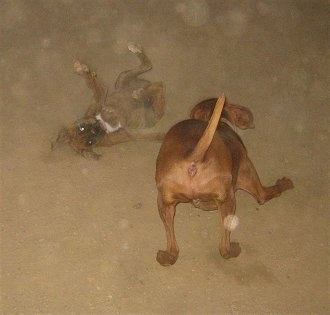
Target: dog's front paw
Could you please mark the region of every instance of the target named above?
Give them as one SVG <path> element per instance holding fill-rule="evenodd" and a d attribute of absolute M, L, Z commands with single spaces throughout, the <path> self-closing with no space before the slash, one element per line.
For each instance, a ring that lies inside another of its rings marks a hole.
<path fill-rule="evenodd" d="M 131 44 L 127 44 L 129 45 L 127 46 L 130 51 L 134 53 L 142 53 L 142 46 L 132 43 L 129 43 Z"/>
<path fill-rule="evenodd" d="M 161 264 L 163 266 L 168 266 L 173 265 L 176 261 L 178 257 L 178 255 L 174 256 L 170 254 L 166 251 L 159 250 L 157 254 L 157 258 L 156 258 L 160 265 Z"/>
<path fill-rule="evenodd" d="M 220 248 L 220 253 L 222 257 L 226 259 L 238 257 L 239 256 L 241 252 L 241 248 L 238 242 L 231 242 L 230 245 L 230 249 L 228 250 L 229 249 Z"/>
<path fill-rule="evenodd" d="M 94 152 L 95 151 L 89 151 L 85 150 L 82 152 L 81 153 L 83 157 L 88 159 L 99 160 L 101 156 L 101 155 Z"/>

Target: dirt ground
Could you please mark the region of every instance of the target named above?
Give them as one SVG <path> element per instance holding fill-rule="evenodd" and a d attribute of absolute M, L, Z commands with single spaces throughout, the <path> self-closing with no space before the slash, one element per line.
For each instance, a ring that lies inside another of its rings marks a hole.
<path fill-rule="evenodd" d="M 0 3 L 0 18 L 1 191 L 1 306 L 3 314 L 264 314 L 329 314 L 329 210 L 328 206 L 329 182 L 329 1 L 296 1 L 138 0 L 80 1 L 70 0 L 43 1 L 5 0 Z M 241 224 L 233 234 L 233 239 L 240 242 L 243 251 L 238 258 L 226 261 L 218 253 L 219 236 L 218 213 L 198 210 L 187 204 L 179 205 L 175 224 L 180 256 L 175 266 L 162 267 L 155 260 L 157 249 L 165 249 L 165 232 L 156 207 L 155 161 L 160 145 L 156 142 L 127 143 L 97 150 L 103 157 L 98 161 L 84 159 L 65 146 L 50 153 L 50 142 L 61 127 L 79 118 L 88 106 L 91 94 L 80 77 L 73 73 L 73 59 L 78 58 L 89 63 L 111 88 L 119 73 L 137 64 L 137 59 L 126 49 L 129 42 L 141 43 L 155 66 L 145 77 L 166 83 L 166 115 L 156 128 L 164 132 L 176 122 L 187 117 L 191 107 L 198 101 L 224 93 L 234 103 L 247 106 L 254 112 L 256 129 L 240 132 L 264 184 L 270 185 L 284 175 L 294 180 L 295 188 L 261 207 L 246 193 L 237 192 L 237 212 Z"/>

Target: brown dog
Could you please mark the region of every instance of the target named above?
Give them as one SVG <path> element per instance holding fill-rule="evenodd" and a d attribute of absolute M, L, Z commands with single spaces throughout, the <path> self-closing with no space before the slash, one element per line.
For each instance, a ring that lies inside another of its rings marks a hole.
<path fill-rule="evenodd" d="M 96 73 L 90 70 L 88 66 L 77 61 L 74 64 L 74 69 L 76 73 L 84 77 L 88 87 L 93 91 L 93 97 L 92 102 L 85 114 L 84 117 L 78 120 L 68 127 L 61 129 L 56 140 L 52 145 L 53 149 L 58 143 L 68 143 L 77 152 L 86 157 L 91 157 L 96 159 L 100 156 L 93 151 L 93 148 L 99 146 L 111 146 L 118 143 L 135 140 L 161 140 L 164 135 L 153 132 L 151 128 L 160 120 L 164 113 L 165 102 L 164 91 L 164 86 L 162 82 L 152 82 L 138 77 L 152 68 L 151 62 L 139 45 L 129 45 L 128 49 L 139 58 L 141 64 L 136 68 L 120 73 L 115 84 L 115 90 L 108 95 L 108 91 L 101 83 L 98 79 Z"/>
<path fill-rule="evenodd" d="M 192 111 L 192 117 L 207 119 L 212 112 L 209 122 L 195 119 L 191 119 L 180 122 L 172 127 L 166 135 L 157 158 L 156 169 L 156 181 L 158 192 L 158 205 L 159 213 L 165 227 L 167 239 L 167 249 L 158 251 L 157 260 L 160 264 L 165 266 L 174 264 L 178 257 L 179 251 L 174 232 L 174 218 L 177 204 L 181 202 L 192 202 L 195 206 L 204 210 L 218 209 L 221 217 L 221 232 L 220 253 L 225 258 L 237 257 L 240 253 L 240 247 L 238 243 L 230 243 L 230 233 L 238 225 L 238 220 L 235 214 L 236 207 L 235 202 L 235 190 L 242 189 L 249 193 L 261 204 L 279 195 L 286 190 L 293 188 L 292 180 L 285 178 L 279 179 L 274 186 L 266 187 L 262 186 L 256 171 L 248 156 L 243 142 L 227 122 L 218 122 L 225 102 L 225 97 L 223 96 L 217 100 L 208 100 L 197 105 Z M 253 116 L 243 107 L 232 105 L 224 108 L 224 112 L 234 125 L 251 129 Z"/>

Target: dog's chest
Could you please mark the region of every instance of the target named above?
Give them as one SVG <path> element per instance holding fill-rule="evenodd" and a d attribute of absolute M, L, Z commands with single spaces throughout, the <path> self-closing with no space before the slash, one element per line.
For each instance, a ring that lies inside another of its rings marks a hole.
<path fill-rule="evenodd" d="M 105 129 L 106 133 L 111 133 L 116 131 L 120 129 L 122 126 L 120 122 L 120 121 L 115 125 L 111 125 L 111 124 L 103 120 L 101 114 L 97 114 L 99 115 L 96 115 L 96 119 L 100 122 L 103 128 Z"/>

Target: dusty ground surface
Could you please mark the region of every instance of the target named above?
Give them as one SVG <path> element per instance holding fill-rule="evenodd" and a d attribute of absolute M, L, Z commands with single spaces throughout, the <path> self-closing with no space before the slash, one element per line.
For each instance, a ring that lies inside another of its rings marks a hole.
<path fill-rule="evenodd" d="M 1 305 L 3 314 L 64 313 L 97 314 L 263 314 L 267 313 L 328 314 L 329 213 L 327 196 L 329 192 L 329 82 L 326 78 L 329 74 L 329 1 L 121 1 L 31 1 L 7 0 L 0 3 L 1 133 Z M 219 231 L 217 212 L 200 212 L 188 205 L 179 205 L 176 218 L 176 232 L 181 253 L 176 265 L 168 268 L 161 267 L 155 260 L 157 250 L 165 247 L 164 229 L 156 208 L 156 195 L 154 179 L 155 161 L 160 145 L 156 142 L 128 143 L 98 150 L 103 157 L 98 161 L 83 159 L 66 146 L 50 153 L 50 141 L 61 127 L 80 117 L 88 105 L 91 96 L 80 77 L 73 73 L 72 62 L 77 57 L 93 66 L 111 87 L 119 72 L 137 64 L 137 60 L 126 50 L 129 41 L 143 44 L 155 67 L 146 77 L 155 80 L 163 80 L 166 85 L 167 112 L 158 129 L 163 130 L 187 116 L 190 108 L 198 101 L 224 92 L 232 102 L 247 106 L 254 112 L 256 129 L 241 133 L 263 182 L 269 186 L 282 176 L 289 176 L 295 182 L 295 189 L 260 207 L 251 197 L 241 192 L 237 193 L 237 212 L 242 224 L 233 234 L 233 239 L 241 242 L 242 252 L 238 258 L 226 261 L 218 253 Z"/>

